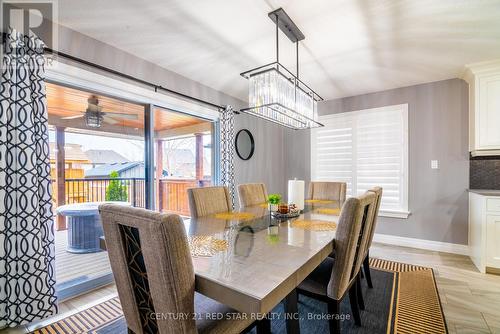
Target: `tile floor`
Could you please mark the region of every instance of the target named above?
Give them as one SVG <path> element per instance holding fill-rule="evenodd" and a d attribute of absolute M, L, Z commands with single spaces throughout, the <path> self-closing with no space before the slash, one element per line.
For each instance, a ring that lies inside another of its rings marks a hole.
<path fill-rule="evenodd" d="M 480 273 L 468 257 L 459 255 L 422 250 L 410 248 L 378 244 L 374 244 L 370 251 L 370 256 L 389 260 L 414 264 L 433 268 L 448 328 L 450 334 L 457 333 L 500 333 L 500 276 Z"/>
<path fill-rule="evenodd" d="M 468 257 L 459 255 L 388 245 L 374 244 L 370 251 L 372 257 L 425 266 L 434 268 L 436 279 L 450 334 L 459 333 L 500 333 L 500 275 L 480 274 Z M 0 334 L 24 333 L 103 301 L 117 295 L 115 285 L 109 285 L 102 288 L 61 303 L 59 316 L 38 323 L 11 329 L 0 330 Z"/>

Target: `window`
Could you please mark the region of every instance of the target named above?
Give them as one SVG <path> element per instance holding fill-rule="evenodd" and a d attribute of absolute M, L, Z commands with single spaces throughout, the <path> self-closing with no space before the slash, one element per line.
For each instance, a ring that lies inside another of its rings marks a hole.
<path fill-rule="evenodd" d="M 357 196 L 374 186 L 381 186 L 383 190 L 383 196 L 379 215 L 403 218 L 407 218 L 408 213 L 408 104 L 403 104 L 378 108 L 321 116 L 319 121 L 326 126 L 312 130 L 311 147 L 311 164 L 312 180 L 323 181 L 342 181 L 347 183 L 347 196 Z"/>

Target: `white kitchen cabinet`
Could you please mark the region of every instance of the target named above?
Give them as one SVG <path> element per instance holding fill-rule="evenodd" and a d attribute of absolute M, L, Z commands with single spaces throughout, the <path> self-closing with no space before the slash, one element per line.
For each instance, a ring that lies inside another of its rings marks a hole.
<path fill-rule="evenodd" d="M 478 191 L 469 191 L 469 248 L 471 260 L 482 273 L 489 272 L 496 273 L 500 273 L 500 191 Z"/>
<path fill-rule="evenodd" d="M 494 268 L 500 268 L 500 211 L 495 215 L 487 215 L 486 220 L 487 227 L 486 232 L 486 242 L 487 246 L 486 255 L 486 266 Z"/>
<path fill-rule="evenodd" d="M 500 60 L 467 65 L 464 78 L 469 84 L 469 150 L 473 156 L 480 155 L 496 155 L 500 154 Z"/>

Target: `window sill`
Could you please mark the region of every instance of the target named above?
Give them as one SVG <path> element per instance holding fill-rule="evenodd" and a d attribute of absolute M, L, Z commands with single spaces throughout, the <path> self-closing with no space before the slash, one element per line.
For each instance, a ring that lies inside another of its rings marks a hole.
<path fill-rule="evenodd" d="M 394 218 L 407 219 L 411 213 L 406 211 L 385 211 L 381 210 L 379 213 L 379 216 L 384 217 Z"/>

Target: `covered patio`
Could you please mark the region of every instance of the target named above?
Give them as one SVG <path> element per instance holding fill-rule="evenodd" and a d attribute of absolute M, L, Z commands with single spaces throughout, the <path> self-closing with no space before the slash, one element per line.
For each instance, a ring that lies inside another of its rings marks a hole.
<path fill-rule="evenodd" d="M 96 137 L 129 139 L 139 141 L 144 141 L 144 106 L 71 88 L 48 83 L 47 88 L 49 123 L 55 134 L 53 162 L 54 201 L 56 207 L 67 204 L 104 200 L 106 188 L 111 180 L 103 174 L 92 178 L 84 174 L 85 165 L 94 167 L 103 163 L 91 161 L 84 155 L 74 164 L 71 155 L 71 144 L 67 143 L 66 134 L 71 133 L 85 134 Z M 190 187 L 203 186 L 211 183 L 211 156 L 207 156 L 206 150 L 211 148 L 210 144 L 204 144 L 204 136 L 211 135 L 212 123 L 208 121 L 188 115 L 156 107 L 154 111 L 155 170 L 155 204 L 159 210 L 187 215 L 189 213 L 185 196 L 185 190 Z M 165 168 L 180 169 L 191 163 L 186 161 L 180 162 L 178 166 L 171 166 L 172 157 L 182 144 L 169 144 L 171 141 L 194 141 L 192 167 L 193 173 L 186 177 Z M 144 171 L 128 177 L 120 177 L 129 188 L 127 199 L 134 206 L 144 206 Z M 89 107 L 88 98 L 96 97 L 104 117 L 99 127 L 89 127 L 85 112 Z M 121 161 L 108 161 L 108 164 L 124 163 Z M 80 174 L 75 166 L 80 166 Z"/>
<path fill-rule="evenodd" d="M 69 204 L 93 202 L 103 202 L 109 200 L 110 185 L 117 182 L 122 190 L 120 200 L 137 207 L 146 207 L 145 167 L 144 154 L 133 157 L 127 156 L 127 145 L 139 152 L 144 149 L 145 128 L 144 123 L 145 105 L 49 83 L 47 89 L 49 124 L 51 131 L 51 173 L 52 177 L 54 209 Z M 157 210 L 189 216 L 187 188 L 209 186 L 212 181 L 212 164 L 211 147 L 212 122 L 163 108 L 155 107 L 153 111 L 154 117 L 154 130 L 152 134 L 154 141 L 154 196 L 152 202 Z M 68 236 L 66 218 L 54 212 L 56 231 L 56 276 L 59 288 L 66 289 L 93 281 L 100 283 L 103 277 L 110 277 L 111 273 L 107 251 L 79 254 L 67 252 Z M 99 143 L 98 148 L 91 145 L 95 142 Z M 110 147 L 102 148 L 109 141 Z"/>

